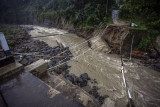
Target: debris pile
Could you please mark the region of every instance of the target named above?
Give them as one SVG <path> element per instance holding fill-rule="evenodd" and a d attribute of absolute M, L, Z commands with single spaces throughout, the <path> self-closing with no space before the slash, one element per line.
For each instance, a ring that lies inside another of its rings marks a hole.
<path fill-rule="evenodd" d="M 96 99 L 97 99 L 100 105 L 102 105 L 105 99 L 106 98 L 110 96 L 104 95 L 100 95 L 100 93 L 98 91 L 99 88 L 96 86 L 91 86 L 87 83 L 90 82 L 92 84 L 97 84 L 97 81 L 95 79 L 91 80 L 87 73 L 84 73 L 79 76 L 79 77 L 73 74 L 69 74 L 69 70 L 66 69 L 68 69 L 67 66 L 68 65 L 63 65 L 66 66 L 66 67 L 65 71 L 63 68 L 59 67 L 59 69 L 55 69 L 54 72 L 58 73 L 56 74 L 61 74 L 68 80 L 73 83 L 73 84 L 85 89 L 85 87 L 89 87 L 89 91 L 85 90 Z"/>
<path fill-rule="evenodd" d="M 98 90 L 99 88 L 95 86 L 93 86 L 91 90 L 90 89 L 89 94 L 93 96 L 97 99 L 98 99 L 98 100 L 101 106 L 103 104 L 105 99 L 109 97 L 110 96 L 104 95 L 100 95 L 98 92 Z"/>
<path fill-rule="evenodd" d="M 66 74 L 65 77 L 66 79 L 72 82 L 72 83 L 81 87 L 84 87 L 88 85 L 88 80 L 90 80 L 90 79 L 87 73 L 83 73 L 85 74 L 81 74 L 80 77 L 78 77 L 73 74 Z"/>
<path fill-rule="evenodd" d="M 24 41 L 17 45 L 16 44 L 13 48 L 12 46 L 11 49 L 13 52 L 13 54 L 17 55 L 16 57 L 17 61 L 26 66 L 27 65 L 28 65 L 40 59 L 51 59 L 51 61 L 49 65 L 51 66 L 55 66 L 57 64 L 61 61 L 61 63 L 66 61 L 70 59 L 71 56 L 72 58 L 72 56 L 71 52 L 70 52 L 68 47 L 65 47 L 61 45 L 62 46 L 58 46 L 53 48 L 48 46 L 49 45 L 45 43 L 45 42 L 37 40 L 22 40 Z M 66 67 L 67 66 L 63 66 L 65 70 Z"/>

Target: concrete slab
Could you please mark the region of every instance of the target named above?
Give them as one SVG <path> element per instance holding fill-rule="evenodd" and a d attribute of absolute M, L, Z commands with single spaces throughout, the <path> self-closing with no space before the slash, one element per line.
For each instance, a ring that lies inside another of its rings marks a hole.
<path fill-rule="evenodd" d="M 7 106 L 4 101 L 0 93 L 0 107 L 7 107 Z"/>
<path fill-rule="evenodd" d="M 96 37 L 94 37 L 90 40 L 89 41 L 90 44 L 92 49 L 97 50 L 95 51 L 100 51 L 105 53 L 109 53 L 111 50 L 109 46 L 100 35 Z"/>
<path fill-rule="evenodd" d="M 100 107 L 115 107 L 115 102 L 108 97 L 108 98 L 105 99 L 103 105 Z"/>
<path fill-rule="evenodd" d="M 97 101 L 85 91 L 84 90 L 77 86 L 72 84 L 72 83 L 61 76 L 58 75 L 53 72 L 52 71 L 52 75 L 50 72 L 46 72 L 48 73 L 42 77 L 41 78 L 42 80 L 53 88 L 59 91 L 63 94 L 69 97 L 82 104 L 83 106 L 87 107 L 90 106 L 95 107 L 99 106 L 97 104 L 99 103 L 96 103 Z"/>
<path fill-rule="evenodd" d="M 39 60 L 29 65 L 24 68 L 26 70 L 24 71 L 30 72 L 35 75 L 39 77 L 40 75 L 41 77 L 41 74 L 45 73 L 47 70 L 48 66 L 47 62 L 46 62 L 42 59 Z"/>
<path fill-rule="evenodd" d="M 0 68 L 0 80 L 2 80 L 18 72 L 23 70 L 24 68 L 22 64 L 18 63 L 14 62 L 16 63 L 12 63 L 6 66 Z"/>
<path fill-rule="evenodd" d="M 4 98 L 4 99 L 9 107 L 83 107 L 78 103 L 66 97 L 60 93 L 60 92 L 53 88 L 47 85 L 38 78 L 28 72 L 23 72 L 14 77 L 15 78 L 5 83 L 0 85 L 0 90 Z"/>

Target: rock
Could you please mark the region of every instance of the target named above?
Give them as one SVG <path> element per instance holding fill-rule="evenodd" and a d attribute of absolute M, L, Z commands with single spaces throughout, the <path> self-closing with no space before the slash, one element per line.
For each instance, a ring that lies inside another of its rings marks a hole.
<path fill-rule="evenodd" d="M 81 78 L 77 78 L 77 82 L 80 83 L 84 82 L 83 81 L 83 79 Z"/>
<path fill-rule="evenodd" d="M 78 84 L 79 82 L 80 87 L 84 87 L 88 85 L 88 80 L 90 80 L 90 79 L 87 73 L 83 73 L 85 74 L 81 74 L 80 76 L 77 80 Z"/>
<path fill-rule="evenodd" d="M 104 102 L 101 107 L 115 107 L 115 102 L 108 97 L 108 98 L 105 99 Z"/>
<path fill-rule="evenodd" d="M 160 68 L 160 63 L 156 64 L 155 65 L 159 70 Z"/>
<path fill-rule="evenodd" d="M 92 49 L 106 53 L 109 53 L 111 50 L 107 43 L 105 42 L 103 38 L 102 39 L 100 34 L 99 36 L 96 37 L 92 37 L 92 39 L 90 39 L 89 44 L 90 45 Z"/>
<path fill-rule="evenodd" d="M 159 35 L 156 39 L 156 42 L 155 47 L 159 54 L 160 54 L 160 37 Z"/>
<path fill-rule="evenodd" d="M 89 80 L 88 74 L 85 73 L 83 74 L 79 77 L 78 77 L 73 74 L 68 74 L 68 71 L 67 74 L 66 73 L 65 78 L 73 83 L 73 84 L 78 85 L 81 87 L 84 87 L 88 85 L 88 78 Z"/>
<path fill-rule="evenodd" d="M 33 58 L 31 57 L 33 56 L 27 56 L 26 59 L 28 60 L 28 64 L 30 64 L 34 62 Z"/>
<path fill-rule="evenodd" d="M 81 74 L 80 77 L 81 78 L 84 80 L 90 80 L 90 79 L 87 73 L 83 73 L 85 74 Z"/>
<path fill-rule="evenodd" d="M 84 81 L 80 82 L 80 87 L 84 87 L 87 86 L 88 82 L 87 80 L 82 80 Z"/>
<path fill-rule="evenodd" d="M 153 67 L 155 68 L 153 69 L 159 72 L 160 72 L 160 63 L 155 64 Z"/>
<path fill-rule="evenodd" d="M 78 85 L 78 77 L 74 75 L 72 76 L 73 78 L 73 84 Z"/>
<path fill-rule="evenodd" d="M 99 95 L 98 92 L 98 88 L 96 86 L 92 86 L 94 87 L 89 91 L 89 94 L 93 95 L 96 99 Z"/>
<path fill-rule="evenodd" d="M 65 74 L 65 78 L 70 81 L 73 82 L 74 79 L 73 78 L 71 75 L 67 74 L 66 76 Z"/>
<path fill-rule="evenodd" d="M 91 83 L 96 84 L 98 83 L 96 79 L 93 79 L 91 82 Z"/>
<path fill-rule="evenodd" d="M 75 30 L 68 30 L 68 33 L 75 33 Z"/>
<path fill-rule="evenodd" d="M 96 98 L 97 99 L 98 99 L 100 105 L 103 104 L 104 100 L 104 99 L 108 97 L 108 95 L 105 95 L 103 96 L 98 93 L 98 87 L 97 86 L 93 86 L 93 88 L 89 91 L 89 95 L 90 94 Z"/>
<path fill-rule="evenodd" d="M 138 25 L 134 23 L 131 23 L 131 27 L 137 27 Z"/>
<path fill-rule="evenodd" d="M 98 98 L 100 104 L 103 104 L 105 99 L 109 97 L 109 96 L 106 95 L 102 96 L 100 95 Z"/>
<path fill-rule="evenodd" d="M 27 65 L 28 64 L 28 60 L 25 58 L 21 60 L 20 63 L 24 65 Z"/>
<path fill-rule="evenodd" d="M 63 71 L 60 69 L 55 69 L 54 72 L 56 72 L 58 74 L 62 74 Z"/>
<path fill-rule="evenodd" d="M 158 57 L 158 53 L 154 50 L 152 50 L 150 57 L 154 59 L 157 59 Z"/>

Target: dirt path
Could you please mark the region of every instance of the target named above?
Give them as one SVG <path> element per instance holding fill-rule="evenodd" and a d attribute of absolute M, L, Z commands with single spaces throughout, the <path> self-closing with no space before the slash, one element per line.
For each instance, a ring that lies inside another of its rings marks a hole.
<path fill-rule="evenodd" d="M 113 24 L 120 25 L 129 25 L 129 23 L 126 23 L 126 22 L 119 19 L 119 12 L 121 11 L 117 10 L 113 10 L 112 12 L 112 16 Z"/>

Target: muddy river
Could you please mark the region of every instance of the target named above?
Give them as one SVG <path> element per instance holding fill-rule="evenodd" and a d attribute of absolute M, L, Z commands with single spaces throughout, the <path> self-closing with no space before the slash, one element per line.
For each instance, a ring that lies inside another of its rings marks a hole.
<path fill-rule="evenodd" d="M 44 41 L 50 46 L 56 46 L 56 40 L 61 43 L 65 46 L 69 46 L 72 53 L 74 57 L 67 63 L 72 67 L 69 69 L 71 74 L 72 73 L 78 76 L 83 73 L 88 73 L 89 77 L 93 78 L 91 79 L 96 79 L 98 83 L 99 91 L 102 95 L 106 94 L 107 95 L 114 101 L 115 101 L 115 106 L 118 107 L 124 107 L 127 103 L 127 95 L 125 92 L 125 90 L 123 82 L 122 75 L 120 71 L 121 70 L 121 66 L 120 57 L 117 55 L 111 54 L 107 54 L 100 52 L 94 50 L 89 47 L 87 42 L 84 38 L 79 37 L 75 34 L 69 33 L 67 31 L 54 28 L 50 28 L 37 26 L 29 25 L 23 25 L 23 27 L 31 29 L 33 29 L 28 31 L 28 32 L 32 37 L 50 35 L 55 35 L 56 33 L 56 36 L 41 37 L 35 38 L 33 39 L 38 39 Z M 141 65 L 139 65 L 135 63 L 125 62 L 125 76 L 135 104 L 138 107 L 159 107 L 160 105 L 160 73 L 148 68 Z"/>

